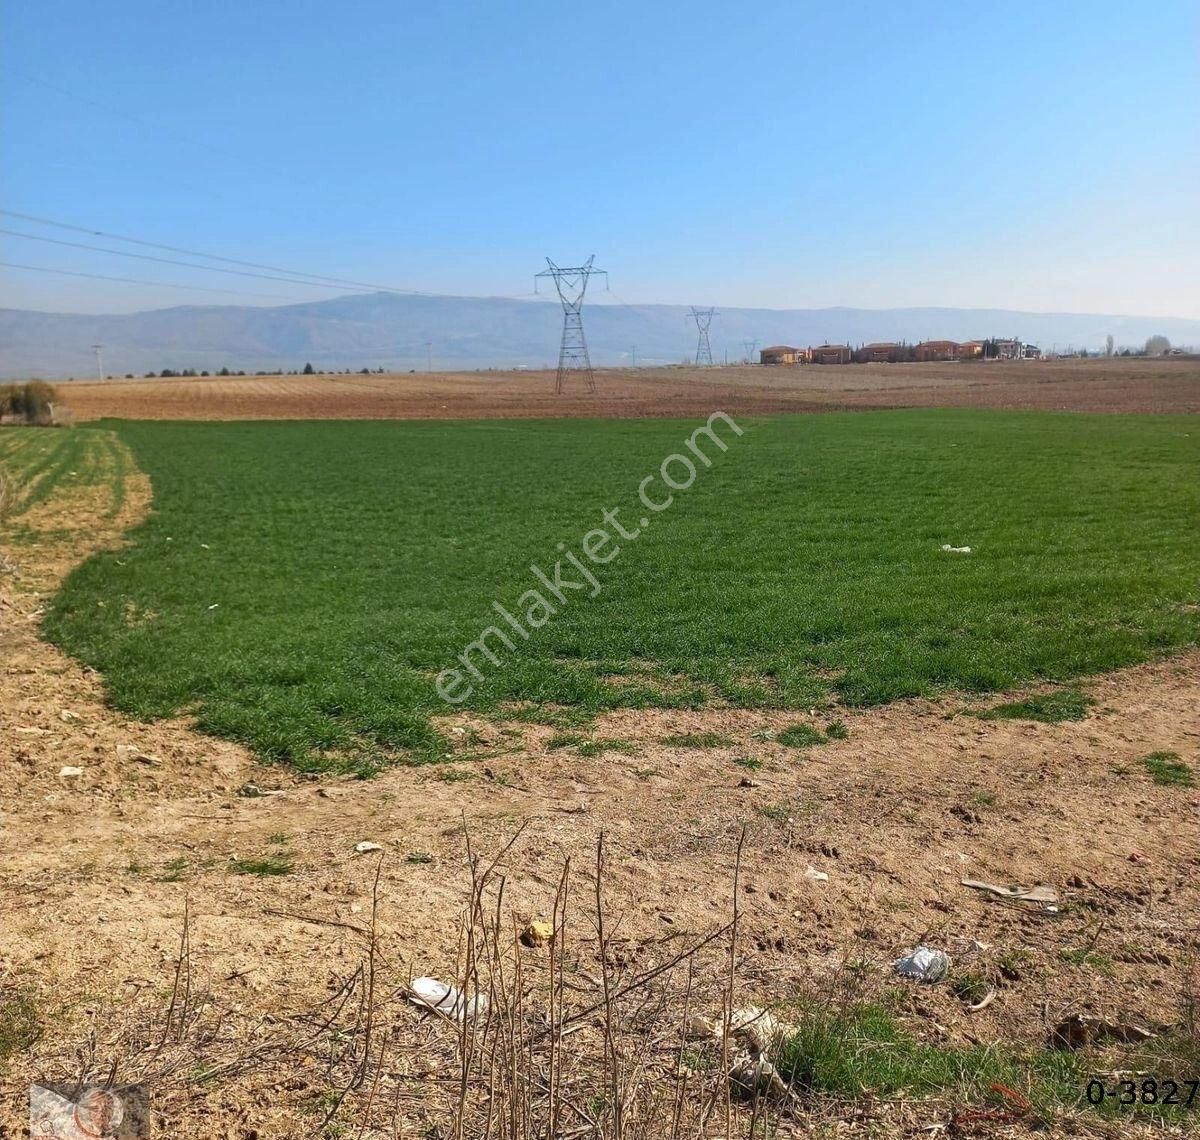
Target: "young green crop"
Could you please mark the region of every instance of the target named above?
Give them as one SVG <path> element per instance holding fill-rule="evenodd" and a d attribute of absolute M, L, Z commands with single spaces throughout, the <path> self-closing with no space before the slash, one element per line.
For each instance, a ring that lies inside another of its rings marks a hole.
<path fill-rule="evenodd" d="M 580 593 L 485 675 L 462 707 L 517 715 L 564 724 L 613 707 L 697 707 L 713 702 L 809 710 L 833 698 L 861 706 L 952 688 L 983 693 L 1112 669 L 1198 640 L 1193 545 L 1200 528 L 1199 435 L 1191 418 L 950 411 L 901 412 L 738 419 L 745 432 L 607 565 L 593 567 L 602 588 L 595 598 Z M 154 512 L 119 553 L 99 554 L 74 573 L 49 611 L 44 627 L 57 643 L 102 672 L 114 705 L 143 718 L 192 713 L 204 731 L 246 742 L 263 756 L 310 768 L 378 767 L 380 756 L 431 759 L 446 749 L 429 716 L 454 711 L 437 696 L 433 681 L 497 617 L 492 602 L 511 607 L 532 584 L 532 563 L 547 571 L 614 507 L 628 529 L 647 516 L 636 490 L 698 425 L 687 421 L 131 423 L 112 425 L 154 481 Z M 971 555 L 946 554 L 942 544 L 972 546 Z"/>

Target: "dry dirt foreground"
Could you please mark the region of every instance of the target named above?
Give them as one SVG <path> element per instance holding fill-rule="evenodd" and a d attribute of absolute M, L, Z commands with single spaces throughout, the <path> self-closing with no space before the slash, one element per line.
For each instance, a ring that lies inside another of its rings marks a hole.
<path fill-rule="evenodd" d="M 118 1068 L 122 1077 L 151 1073 L 161 1136 L 261 1138 L 315 1135 L 336 1079 L 324 1042 L 280 1054 L 263 1045 L 299 1028 L 288 1017 L 329 998 L 362 959 L 378 871 L 379 999 L 397 1043 L 385 1073 L 390 1125 L 358 1136 L 429 1136 L 449 1086 L 444 1033 L 403 1002 L 398 990 L 411 975 L 455 976 L 459 918 L 469 889 L 463 826 L 474 848 L 491 856 L 521 832 L 503 860 L 505 920 L 549 912 L 565 858 L 585 898 L 600 832 L 608 843 L 607 904 L 619 928 L 609 950 L 617 968 L 640 972 L 662 962 L 729 921 L 736 846 L 744 825 L 737 1002 L 895 988 L 888 962 L 921 940 L 950 951 L 957 971 L 986 974 L 1000 983 L 992 1005 L 973 1014 L 943 986 L 903 989 L 905 1024 L 927 1042 L 1042 1042 L 1061 1016 L 1076 1011 L 1164 1026 L 1178 1021 L 1186 993 L 1195 993 L 1200 905 L 1200 792 L 1152 785 L 1140 762 L 1149 751 L 1172 750 L 1194 765 L 1200 760 L 1200 654 L 1192 653 L 1086 682 L 1098 704 L 1084 722 L 1053 725 L 976 719 L 957 698 L 841 713 L 850 737 L 802 752 L 760 736 L 798 718 L 757 711 L 624 711 L 603 716 L 596 735 L 630 741 L 637 752 L 590 758 L 545 747 L 551 728 L 453 717 L 442 726 L 464 744 L 454 765 L 390 770 L 372 781 L 303 781 L 282 768 L 261 768 L 239 747 L 195 734 L 185 722 L 133 723 L 105 708 L 101 679 L 38 640 L 38 609 L 69 567 L 148 509 L 149 486 L 136 478 L 120 518 L 105 528 L 101 488 L 66 489 L 24 519 L 44 536 L 12 553 L 20 574 L 0 576 L 0 989 L 33 995 L 42 1036 L 5 1074 L 0 1136 L 23 1136 L 26 1082 Z M 784 1134 L 906 1136 L 947 1122 L 953 1106 L 866 1103 L 817 1132 L 802 1118 Z M 186 906 L 190 913 L 189 993 L 203 994 L 208 1014 L 169 1034 Z M 1060 910 L 997 902 L 960 884 L 962 877 L 1056 888 Z M 288 854 L 292 873 L 268 878 L 234 873 L 232 860 Z M 583 988 L 595 980 L 595 940 L 582 916 L 575 925 Z M 1054 1135 L 1130 1135 L 1130 1130 L 1084 1118 L 1058 1120 Z M 664 735 L 721 732 L 733 745 L 701 749 L 666 746 Z M 697 960 L 717 973 L 696 983 L 696 1003 L 716 1013 L 719 955 Z M 651 1080 L 679 1065 L 668 1042 L 648 1060 Z M 361 840 L 380 844 L 381 854 L 356 855 Z M 342 1109 L 353 1120 L 366 1089 Z M 980 1135 L 1019 1134 L 982 1124 Z M 238 795 L 248 783 L 270 795 Z"/>
<path fill-rule="evenodd" d="M 71 382 L 60 389 L 76 418 L 215 419 L 330 418 L 408 419 L 690 416 L 721 409 L 731 414 L 901 407 L 976 407 L 1109 412 L 1200 412 L 1200 358 L 1117 359 L 833 366 L 621 369 L 596 373 L 597 394 L 589 395 L 574 381 L 562 396 L 554 397 L 552 372 L 482 372 L 304 377 L 300 376 Z"/>

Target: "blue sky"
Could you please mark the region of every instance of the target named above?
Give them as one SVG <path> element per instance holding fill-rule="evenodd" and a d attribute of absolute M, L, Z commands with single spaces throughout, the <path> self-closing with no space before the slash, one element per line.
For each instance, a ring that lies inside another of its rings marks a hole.
<path fill-rule="evenodd" d="M 7 8 L 0 52 L 0 203 L 5 209 L 253 261 L 439 293 L 524 295 L 547 253 L 566 264 L 594 252 L 623 301 L 786 307 L 947 305 L 1200 316 L 1200 6 L 1193 2 L 808 3 L 402 4 L 391 0 L 124 1 L 45 0 Z M 0 306 L 117 312 L 180 303 L 270 303 L 335 295 L 332 291 L 160 265 L 0 235 L 0 261 L 273 295 L 254 299 L 0 269 Z M 112 242 L 3 217 L 0 228 L 112 246 Z"/>

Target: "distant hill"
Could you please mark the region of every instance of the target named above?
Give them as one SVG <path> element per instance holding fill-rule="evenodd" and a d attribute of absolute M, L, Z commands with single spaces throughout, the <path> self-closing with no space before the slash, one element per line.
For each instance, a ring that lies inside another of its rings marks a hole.
<path fill-rule="evenodd" d="M 0 376 L 91 377 L 96 369 L 91 344 L 103 343 L 106 372 L 117 375 L 164 369 L 296 369 L 311 361 L 316 368 L 425 369 L 429 341 L 435 369 L 542 367 L 555 363 L 562 320 L 558 303 L 478 298 L 420 297 L 378 293 L 276 307 L 186 306 L 106 317 L 0 309 Z M 1042 346 L 1102 348 L 1106 335 L 1113 335 L 1118 345 L 1140 346 L 1149 335 L 1162 333 L 1174 344 L 1200 345 L 1200 320 L 951 308 L 778 310 L 721 308 L 711 327 L 714 361 L 744 357 L 744 341 L 797 344 L 1014 336 Z M 684 306 L 652 305 L 630 306 L 599 302 L 585 307 L 585 329 L 595 365 L 631 364 L 634 345 L 638 364 L 679 363 L 695 353 L 695 329 Z"/>

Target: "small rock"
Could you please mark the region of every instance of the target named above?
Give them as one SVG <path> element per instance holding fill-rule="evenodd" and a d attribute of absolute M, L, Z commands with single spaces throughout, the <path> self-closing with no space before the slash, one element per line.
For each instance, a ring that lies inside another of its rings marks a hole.
<path fill-rule="evenodd" d="M 364 854 L 383 850 L 382 846 L 378 843 L 370 841 L 361 841 L 355 845 L 355 852 L 359 854 Z"/>
<path fill-rule="evenodd" d="M 741 778 L 738 786 L 742 788 L 757 788 L 761 786 L 760 782 L 748 776 L 745 776 Z"/>
<path fill-rule="evenodd" d="M 60 719 L 65 723 L 79 723 L 82 719 L 75 713 L 68 709 L 62 709 L 59 714 Z"/>
<path fill-rule="evenodd" d="M 818 882 L 829 882 L 829 875 L 825 872 L 818 870 L 811 865 L 807 865 L 804 873 L 805 877 Z"/>
<path fill-rule="evenodd" d="M 63 766 L 60 770 L 59 777 L 65 779 L 82 777 L 84 774 L 84 768 L 75 766 Z"/>

